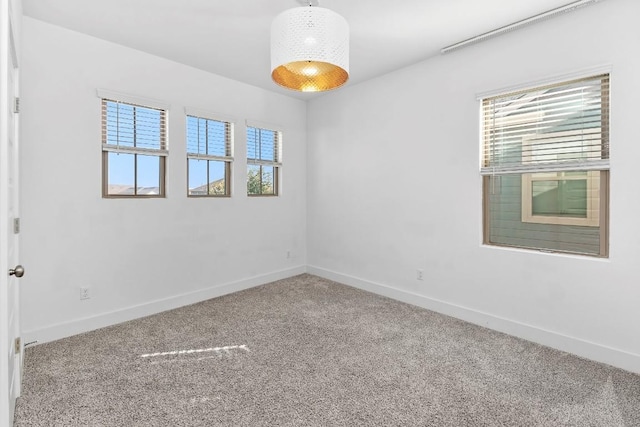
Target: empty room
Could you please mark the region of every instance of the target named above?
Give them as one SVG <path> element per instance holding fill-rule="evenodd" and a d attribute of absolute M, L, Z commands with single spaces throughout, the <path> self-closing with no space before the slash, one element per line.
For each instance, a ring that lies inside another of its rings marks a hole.
<path fill-rule="evenodd" d="M 640 2 L 636 0 L 268 0 L 0 0 L 0 267 L 8 273 L 0 275 L 0 426 L 640 426 L 640 195 L 636 187 L 640 146 L 637 127 L 640 95 Z"/>

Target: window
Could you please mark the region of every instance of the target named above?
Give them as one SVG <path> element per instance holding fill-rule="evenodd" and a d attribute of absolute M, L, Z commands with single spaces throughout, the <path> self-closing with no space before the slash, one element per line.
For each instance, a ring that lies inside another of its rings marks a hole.
<path fill-rule="evenodd" d="M 187 158 L 188 196 L 192 197 L 223 196 L 231 196 L 230 181 L 231 172 L 233 127 L 231 123 L 187 114 Z"/>
<path fill-rule="evenodd" d="M 103 197 L 165 197 L 165 168 L 167 152 L 166 135 L 166 110 L 106 98 L 102 98 L 102 140 L 103 162 Z"/>
<path fill-rule="evenodd" d="M 247 126 L 247 162 L 248 166 L 247 177 L 247 194 L 250 196 L 274 196 L 278 195 L 279 170 L 281 166 L 280 160 L 281 140 L 281 134 L 279 131 Z"/>
<path fill-rule="evenodd" d="M 482 163 L 484 212 L 484 244 L 518 247 L 547 251 L 574 253 L 604 257 L 608 255 L 609 125 L 609 74 L 596 76 L 482 99 L 483 137 Z"/>

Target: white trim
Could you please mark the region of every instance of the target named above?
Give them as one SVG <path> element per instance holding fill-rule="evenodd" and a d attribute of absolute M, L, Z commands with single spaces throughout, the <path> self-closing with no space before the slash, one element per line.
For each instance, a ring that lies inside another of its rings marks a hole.
<path fill-rule="evenodd" d="M 23 342 L 28 343 L 36 341 L 40 344 L 127 321 L 159 313 L 165 311 L 200 302 L 213 298 L 251 288 L 275 281 L 295 276 L 306 272 L 305 266 L 300 266 L 248 278 L 188 293 L 178 295 L 133 306 L 118 310 L 84 318 L 56 324 L 40 329 L 22 331 Z"/>
<path fill-rule="evenodd" d="M 218 156 L 201 154 L 191 153 L 187 153 L 187 159 L 201 160 L 205 160 L 222 161 L 232 163 L 234 160 L 234 158 L 230 156 L 226 157 L 227 156 Z"/>
<path fill-rule="evenodd" d="M 480 174 L 483 176 L 504 175 L 513 174 L 551 172 L 578 171 L 583 171 L 610 170 L 610 163 L 609 159 L 599 159 L 597 160 L 572 161 L 543 164 L 528 164 L 509 166 L 502 166 L 480 167 Z"/>
<path fill-rule="evenodd" d="M 107 152 L 111 152 L 132 154 L 136 154 L 156 156 L 165 157 L 169 155 L 168 150 L 134 147 L 120 145 L 108 144 L 102 144 L 102 150 Z"/>
<path fill-rule="evenodd" d="M 204 110 L 196 108 L 190 107 L 185 107 L 184 110 L 185 115 L 200 118 L 207 119 L 216 121 L 229 123 L 233 125 L 237 122 L 236 118 L 217 113 L 211 112 Z"/>
<path fill-rule="evenodd" d="M 23 331 L 23 342 L 28 343 L 36 341 L 40 344 L 123 322 L 147 316 L 269 283 L 278 280 L 295 276 L 305 272 L 340 283 L 450 316 L 478 325 L 582 357 L 640 374 L 640 355 L 562 334 L 458 305 L 402 290 L 389 286 L 314 266 L 298 266 L 293 268 L 253 277 L 205 289 L 86 318 L 61 323 L 37 330 Z"/>
<path fill-rule="evenodd" d="M 258 128 L 272 131 L 281 133 L 284 131 L 283 130 L 282 126 L 276 124 L 265 122 L 258 121 L 249 119 L 245 119 L 245 126 L 248 127 Z"/>
<path fill-rule="evenodd" d="M 544 86 L 559 84 L 570 81 L 594 77 L 605 74 L 611 74 L 613 68 L 612 64 L 603 64 L 596 66 L 586 68 L 570 73 L 556 75 L 522 84 L 484 91 L 476 94 L 476 99 L 479 101 L 497 96 L 504 95 L 529 89 L 535 89 Z"/>
<path fill-rule="evenodd" d="M 170 104 L 159 100 L 121 93 L 104 89 L 97 89 L 96 92 L 98 98 L 124 102 L 141 106 L 153 108 L 168 111 L 170 108 Z"/>
<path fill-rule="evenodd" d="M 640 355 L 551 331 L 469 308 L 402 290 L 383 284 L 377 283 L 314 266 L 307 266 L 308 273 L 344 284 L 453 317 L 484 327 L 504 333 L 592 360 L 640 374 Z"/>
<path fill-rule="evenodd" d="M 282 163 L 281 162 L 277 162 L 262 160 L 247 158 L 247 165 L 257 165 L 268 166 L 281 167 Z"/>

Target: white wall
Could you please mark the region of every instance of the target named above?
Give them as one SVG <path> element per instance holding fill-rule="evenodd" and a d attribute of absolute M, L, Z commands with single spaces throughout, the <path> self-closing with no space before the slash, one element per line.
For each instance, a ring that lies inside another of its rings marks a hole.
<path fill-rule="evenodd" d="M 310 101 L 308 108 L 308 271 L 407 301 L 640 373 L 640 198 L 637 191 L 638 113 L 640 56 L 638 52 L 640 4 L 637 0 L 608 0 L 444 56 L 440 56 L 384 76 Z M 481 244 L 481 179 L 479 175 L 479 107 L 477 94 L 578 72 L 605 64 L 611 65 L 611 145 L 610 256 L 607 260 L 486 247 Z M 424 269 L 424 281 L 416 281 L 416 269 Z"/>
<path fill-rule="evenodd" d="M 640 321 L 640 226 L 634 157 L 640 156 L 636 134 L 636 100 L 640 95 L 638 43 L 640 32 L 633 19 L 640 14 L 640 4 L 634 0 L 609 0 L 444 56 L 437 57 L 376 79 L 324 95 L 308 104 L 25 17 L 23 30 L 21 183 L 22 189 L 22 262 L 28 270 L 21 282 L 24 341 L 46 341 L 303 272 L 307 263 L 309 271 L 640 373 L 640 340 L 636 329 Z M 481 245 L 481 182 L 479 174 L 479 109 L 475 94 L 574 73 L 602 64 L 612 65 L 611 164 L 611 255 L 605 260 L 485 247 Z M 106 200 L 101 198 L 100 107 L 96 87 L 170 102 L 170 151 L 166 200 Z M 237 118 L 233 197 L 229 199 L 187 199 L 184 153 L 184 105 Z M 248 199 L 244 194 L 244 119 L 280 124 L 285 131 L 283 195 L 275 199 Z M 79 286 L 90 286 L 92 299 L 79 301 Z M 424 281 L 416 281 L 416 269 L 424 269 Z"/>
<path fill-rule="evenodd" d="M 303 272 L 306 261 L 306 104 L 302 101 L 269 92 L 147 54 L 70 31 L 25 17 L 23 30 L 21 183 L 22 187 L 22 262 L 28 271 L 21 282 L 24 341 L 46 341 Z M 101 189 L 100 101 L 96 94 L 97 87 L 169 103 L 169 150 L 166 199 L 142 200 L 102 199 Z M 235 162 L 233 168 L 233 198 L 224 199 L 187 199 L 184 106 L 222 114 L 236 119 Z M 246 198 L 245 119 L 279 125 L 284 132 L 282 187 L 281 198 Z M 80 286 L 90 286 L 91 300 L 79 301 Z M 290 249 L 292 258 L 285 258 Z"/>

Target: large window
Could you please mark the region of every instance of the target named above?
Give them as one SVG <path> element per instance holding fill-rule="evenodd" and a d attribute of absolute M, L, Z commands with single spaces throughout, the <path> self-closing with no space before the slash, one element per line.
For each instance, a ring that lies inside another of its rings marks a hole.
<path fill-rule="evenodd" d="M 227 196 L 231 194 L 230 178 L 231 174 L 232 154 L 233 124 L 229 122 L 191 115 L 187 115 L 187 147 L 188 193 L 189 197 Z"/>
<path fill-rule="evenodd" d="M 278 196 L 279 175 L 281 164 L 280 160 L 281 140 L 281 134 L 279 131 L 255 127 L 247 126 L 247 162 L 248 166 L 247 175 L 247 194 L 250 196 Z"/>
<path fill-rule="evenodd" d="M 166 135 L 166 110 L 121 101 L 114 99 L 102 98 L 102 140 L 103 162 L 103 197 L 165 197 L 165 168 L 167 152 Z"/>
<path fill-rule="evenodd" d="M 609 76 L 606 74 L 482 99 L 483 135 L 482 166 L 484 202 L 484 244 L 601 256 L 608 256 L 609 98 Z"/>

